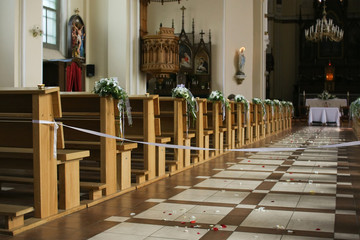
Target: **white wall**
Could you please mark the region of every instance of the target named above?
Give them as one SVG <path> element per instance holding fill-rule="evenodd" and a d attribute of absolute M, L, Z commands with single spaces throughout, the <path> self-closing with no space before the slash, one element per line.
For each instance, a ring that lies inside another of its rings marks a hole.
<path fill-rule="evenodd" d="M 16 9 L 16 5 L 17 1 L 11 0 L 2 0 L 0 3 L 0 30 L 1 34 L 0 35 L 0 87 L 8 87 L 15 86 L 15 41 L 16 37 L 15 12 L 19 9 Z"/>
<path fill-rule="evenodd" d="M 226 0 L 225 16 L 225 65 L 225 97 L 232 93 L 235 94 L 243 94 L 247 99 L 251 99 L 253 96 L 253 86 L 252 82 L 253 76 L 253 69 L 252 71 L 253 64 L 254 46 L 253 31 L 253 0 L 245 0 L 241 1 L 235 0 Z M 246 77 L 240 85 L 235 78 L 235 74 L 237 70 L 237 52 L 241 47 L 245 47 L 245 53 L 246 61 L 244 71 Z"/>
<path fill-rule="evenodd" d="M 32 0 L 30 1 L 21 1 L 24 5 L 21 6 L 25 8 L 25 22 L 23 34 L 25 34 L 22 37 L 25 42 L 23 46 L 25 47 L 23 56 L 24 60 L 24 66 L 22 66 L 23 72 L 24 70 L 25 79 L 22 80 L 22 86 L 27 87 L 35 87 L 42 82 L 42 37 L 39 36 L 34 38 L 32 34 L 31 30 L 34 26 L 38 26 L 42 29 L 42 0 Z"/>
<path fill-rule="evenodd" d="M 31 2 L 23 0 L 2 0 L 0 3 L 0 30 L 2 33 L 0 37 L 1 42 L 0 51 L 0 69 L 1 75 L 0 86 L 7 87 L 35 87 L 42 82 L 42 38 L 38 37 L 34 38 L 31 31 L 34 26 L 42 27 L 42 0 L 32 0 Z"/>

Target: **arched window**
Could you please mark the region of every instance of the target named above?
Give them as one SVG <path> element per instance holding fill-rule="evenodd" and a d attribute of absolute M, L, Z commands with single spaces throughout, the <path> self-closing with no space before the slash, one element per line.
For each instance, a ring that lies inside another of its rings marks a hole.
<path fill-rule="evenodd" d="M 43 0 L 43 43 L 45 48 L 59 49 L 59 19 L 60 1 L 58 0 Z"/>

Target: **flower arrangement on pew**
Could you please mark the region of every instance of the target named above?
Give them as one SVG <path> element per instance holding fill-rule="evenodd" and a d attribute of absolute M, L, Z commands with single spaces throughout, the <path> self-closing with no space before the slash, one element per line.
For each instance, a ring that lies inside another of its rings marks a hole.
<path fill-rule="evenodd" d="M 103 78 L 96 82 L 95 83 L 95 84 L 93 92 L 98 95 L 102 97 L 110 96 L 117 100 L 118 100 L 118 102 L 117 106 L 119 110 L 119 119 L 120 133 L 120 137 L 123 137 L 124 121 L 125 110 L 128 120 L 128 125 L 132 125 L 131 109 L 129 99 L 127 94 L 125 90 L 119 85 L 117 80 L 113 78 Z"/>
<path fill-rule="evenodd" d="M 319 98 L 323 100 L 333 99 L 336 98 L 336 95 L 334 95 L 330 94 L 327 90 L 324 90 L 322 93 L 317 96 Z"/>
<path fill-rule="evenodd" d="M 285 107 L 286 107 L 287 111 L 291 112 L 289 111 L 293 112 L 292 113 L 292 115 L 294 111 L 292 102 L 288 101 L 281 101 L 282 106 Z M 292 111 L 291 110 L 292 108 Z"/>
<path fill-rule="evenodd" d="M 230 105 L 229 101 L 228 100 L 224 98 L 223 93 L 221 91 L 215 90 L 214 92 L 213 90 L 209 96 L 208 100 L 213 101 L 220 101 L 222 102 L 222 106 L 224 106 L 229 109 L 231 108 Z"/>
<path fill-rule="evenodd" d="M 214 101 L 221 101 L 223 110 L 223 121 L 225 118 L 225 106 L 227 109 L 231 109 L 230 104 L 228 100 L 229 99 L 225 99 L 222 92 L 217 90 L 213 91 L 212 91 L 208 98 L 208 100 L 213 102 Z"/>
<path fill-rule="evenodd" d="M 282 112 L 282 105 L 280 101 L 276 99 L 273 100 L 274 106 L 278 106 L 279 108 L 279 112 Z"/>
<path fill-rule="evenodd" d="M 264 102 L 264 104 L 269 105 L 271 108 L 272 114 L 274 114 L 274 102 L 273 101 L 269 99 L 265 99 Z"/>
<path fill-rule="evenodd" d="M 186 100 L 187 104 L 187 115 L 192 117 L 194 123 L 197 117 L 198 107 L 197 101 L 196 100 L 190 90 L 186 88 L 182 83 L 175 88 L 172 89 L 171 94 L 172 92 L 172 97 L 179 98 L 183 98 Z"/>
<path fill-rule="evenodd" d="M 239 103 L 243 103 L 245 107 L 245 121 L 247 121 L 247 117 L 249 113 L 249 103 L 247 99 L 242 95 L 241 94 L 237 94 L 234 98 L 234 101 Z"/>
<path fill-rule="evenodd" d="M 253 98 L 252 100 L 253 104 L 260 104 L 262 108 L 262 116 L 264 117 L 266 115 L 266 111 L 265 106 L 263 102 L 260 98 Z"/>
<path fill-rule="evenodd" d="M 351 103 L 350 105 L 350 109 L 351 117 L 354 118 L 354 117 L 358 119 L 360 119 L 360 98 L 358 98 L 358 99 Z"/>
<path fill-rule="evenodd" d="M 243 103 L 245 107 L 245 112 L 248 112 L 249 108 L 249 103 L 246 98 L 242 95 L 241 94 L 237 94 L 234 98 L 235 103 L 236 102 Z"/>

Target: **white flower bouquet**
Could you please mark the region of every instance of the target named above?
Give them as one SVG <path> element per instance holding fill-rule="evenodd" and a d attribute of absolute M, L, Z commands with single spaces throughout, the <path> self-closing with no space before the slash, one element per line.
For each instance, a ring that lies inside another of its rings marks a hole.
<path fill-rule="evenodd" d="M 351 117 L 354 118 L 354 117 L 358 119 L 360 119 L 360 98 L 358 98 L 358 99 L 351 103 L 350 105 L 350 109 Z"/>
<path fill-rule="evenodd" d="M 197 117 L 198 107 L 196 99 L 193 96 L 189 89 L 187 89 L 182 83 L 175 88 L 172 89 L 172 97 L 180 98 L 184 98 L 186 100 L 187 104 L 187 115 L 192 117 L 194 121 Z"/>
<path fill-rule="evenodd" d="M 253 104 L 260 104 L 262 108 L 263 117 L 264 116 L 266 115 L 266 111 L 265 106 L 263 102 L 260 98 L 253 98 L 252 100 Z"/>
<path fill-rule="evenodd" d="M 230 109 L 230 104 L 228 100 L 224 98 L 224 97 L 221 91 L 215 90 L 216 91 L 212 91 L 208 99 L 208 100 L 213 101 L 221 101 L 223 106 L 226 106 L 226 108 Z"/>
<path fill-rule="evenodd" d="M 337 97 L 336 96 L 329 93 L 328 91 L 324 90 L 321 94 L 317 95 L 319 96 L 317 97 L 323 100 L 333 99 Z"/>
<path fill-rule="evenodd" d="M 123 127 L 124 129 L 123 123 L 124 123 L 123 119 L 125 110 L 128 120 L 128 125 L 132 125 L 131 109 L 129 99 L 127 94 L 125 90 L 119 86 L 119 85 L 116 79 L 112 78 L 103 78 L 96 82 L 94 88 L 93 93 L 100 95 L 98 96 L 105 97 L 110 96 L 117 100 L 118 100 L 118 102 L 117 106 L 119 110 L 120 131 L 120 135 L 122 138 L 123 132 Z"/>

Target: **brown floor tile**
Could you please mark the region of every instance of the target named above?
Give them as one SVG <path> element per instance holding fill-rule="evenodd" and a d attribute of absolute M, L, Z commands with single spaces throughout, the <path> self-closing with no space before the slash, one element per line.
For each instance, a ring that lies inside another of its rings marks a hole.
<path fill-rule="evenodd" d="M 348 215 L 336 214 L 335 221 L 335 232 L 346 233 L 359 233 L 359 229 L 356 217 L 355 215 Z"/>
<path fill-rule="evenodd" d="M 237 208 L 233 210 L 219 222 L 219 224 L 232 225 L 238 226 L 239 225 L 244 221 L 247 216 L 251 213 L 252 209 L 241 209 Z"/>
<path fill-rule="evenodd" d="M 252 193 L 248 195 L 241 203 L 242 204 L 254 205 L 258 205 L 266 195 L 267 194 L 261 193 Z"/>

